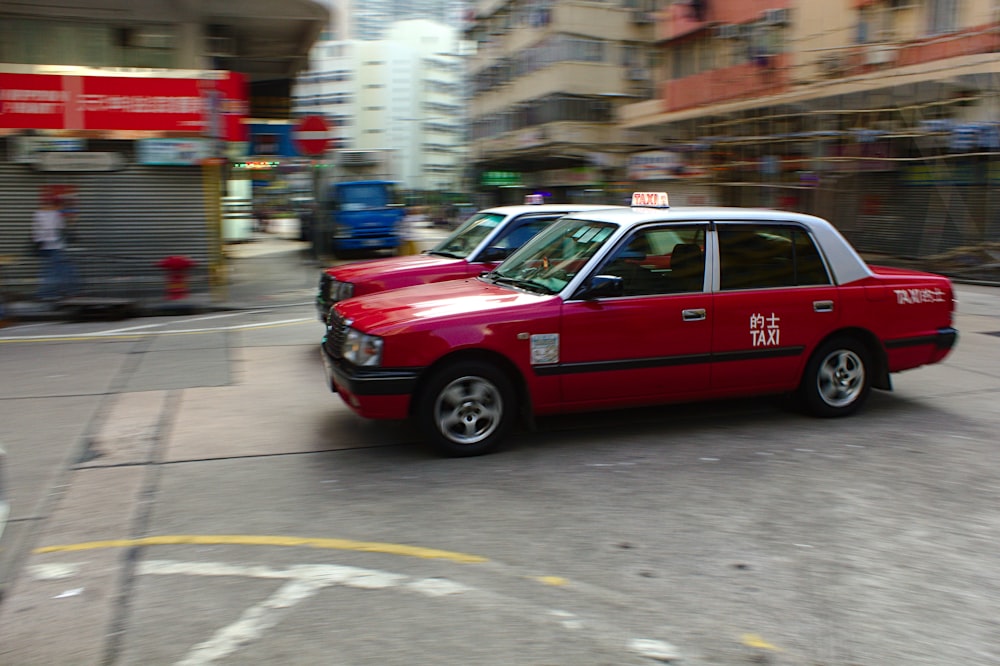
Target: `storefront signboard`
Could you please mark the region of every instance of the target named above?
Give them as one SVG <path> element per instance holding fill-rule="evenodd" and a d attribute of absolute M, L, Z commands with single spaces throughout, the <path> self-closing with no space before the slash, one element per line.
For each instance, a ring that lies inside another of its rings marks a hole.
<path fill-rule="evenodd" d="M 38 153 L 47 152 L 58 152 L 81 151 L 86 150 L 86 140 L 81 138 L 29 136 L 13 136 L 8 143 L 9 151 L 8 159 L 15 163 L 30 163 L 36 161 Z"/>
<path fill-rule="evenodd" d="M 523 175 L 518 172 L 500 171 L 485 171 L 481 177 L 481 184 L 485 186 L 504 187 L 519 187 L 523 185 L 521 176 Z"/>
<path fill-rule="evenodd" d="M 79 172 L 112 171 L 122 168 L 124 162 L 120 153 L 112 152 L 48 152 L 39 154 L 34 166 L 38 171 L 57 172 Z"/>
<path fill-rule="evenodd" d="M 638 153 L 630 156 L 627 166 L 627 180 L 635 181 L 676 179 L 683 168 L 683 160 L 681 155 L 672 151 L 661 150 Z"/>
<path fill-rule="evenodd" d="M 148 165 L 171 166 L 199 165 L 212 156 L 212 142 L 205 139 L 171 139 L 145 139 L 137 141 L 136 150 L 136 160 L 139 164 Z"/>
<path fill-rule="evenodd" d="M 16 129 L 86 131 L 180 132 L 197 135 L 206 135 L 213 130 L 213 121 L 217 119 L 222 138 L 229 141 L 244 140 L 243 120 L 247 112 L 247 93 L 243 78 L 240 74 L 213 72 L 202 78 L 0 73 L 0 129 Z M 210 102 L 214 97 L 218 100 L 217 108 Z M 219 112 L 213 120 L 213 108 Z"/>

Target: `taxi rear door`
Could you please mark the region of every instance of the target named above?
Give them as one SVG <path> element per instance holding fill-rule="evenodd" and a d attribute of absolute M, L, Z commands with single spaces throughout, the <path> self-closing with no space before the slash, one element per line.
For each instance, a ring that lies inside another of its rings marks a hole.
<path fill-rule="evenodd" d="M 715 302 L 712 384 L 713 393 L 721 395 L 791 390 L 796 387 L 809 354 L 823 338 L 835 328 L 839 315 L 839 294 L 815 242 L 805 228 L 796 225 L 760 222 L 748 223 L 717 223 L 719 282 Z"/>
<path fill-rule="evenodd" d="M 623 294 L 567 301 L 563 306 L 561 341 L 562 394 L 566 405 L 623 405 L 698 396 L 709 388 L 712 323 L 712 295 L 705 290 L 705 243 L 707 224 L 655 225 L 637 230 L 623 241 L 591 275 L 610 275 L 622 278 Z"/>

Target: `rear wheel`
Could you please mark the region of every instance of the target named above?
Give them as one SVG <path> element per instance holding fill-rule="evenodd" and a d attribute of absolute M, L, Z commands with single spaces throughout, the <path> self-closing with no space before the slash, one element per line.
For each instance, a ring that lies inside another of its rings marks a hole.
<path fill-rule="evenodd" d="M 871 365 L 869 352 L 865 345 L 853 338 L 842 337 L 829 340 L 816 350 L 807 365 L 800 389 L 800 393 L 805 407 L 813 414 L 827 417 L 846 416 L 858 410 L 867 398 L 871 388 L 870 377 Z"/>
<path fill-rule="evenodd" d="M 421 393 L 416 406 L 416 418 L 426 439 L 440 452 L 452 456 L 473 456 L 487 453 L 495 449 L 512 425 L 515 417 L 515 400 L 513 386 L 505 374 L 492 364 L 478 361 L 453 363 L 440 369 L 431 377 Z"/>

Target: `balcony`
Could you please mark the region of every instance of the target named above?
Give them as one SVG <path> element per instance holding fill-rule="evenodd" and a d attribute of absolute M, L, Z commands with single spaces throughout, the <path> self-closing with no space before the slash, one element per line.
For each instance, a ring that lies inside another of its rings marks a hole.
<path fill-rule="evenodd" d="M 748 63 L 709 71 L 664 83 L 662 88 L 664 105 L 663 110 L 669 112 L 744 98 L 782 93 L 789 88 L 788 66 L 790 61 L 787 53 L 769 57 L 766 66 L 753 63 Z"/>
<path fill-rule="evenodd" d="M 995 52 L 1000 51 L 1000 24 L 994 24 L 979 26 L 955 33 L 901 44 L 896 53 L 895 66 L 903 66 L 921 64 L 955 57 Z"/>

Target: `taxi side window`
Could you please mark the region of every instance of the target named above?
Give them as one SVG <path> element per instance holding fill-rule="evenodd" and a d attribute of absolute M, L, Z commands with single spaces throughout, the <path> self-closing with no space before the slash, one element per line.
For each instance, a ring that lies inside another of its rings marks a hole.
<path fill-rule="evenodd" d="M 557 217 L 529 218 L 518 224 L 512 226 L 504 231 L 493 243 L 494 246 L 510 250 L 517 249 L 558 218 Z"/>
<path fill-rule="evenodd" d="M 705 231 L 703 226 L 672 226 L 639 230 L 623 243 L 597 272 L 602 275 L 614 275 L 622 278 L 624 296 L 638 296 L 703 291 L 705 269 L 704 246 Z"/>
<path fill-rule="evenodd" d="M 770 288 L 830 284 L 831 280 L 819 252 L 810 236 L 805 230 L 795 227 L 775 225 L 730 225 L 720 224 L 718 228 L 721 290 Z"/>

